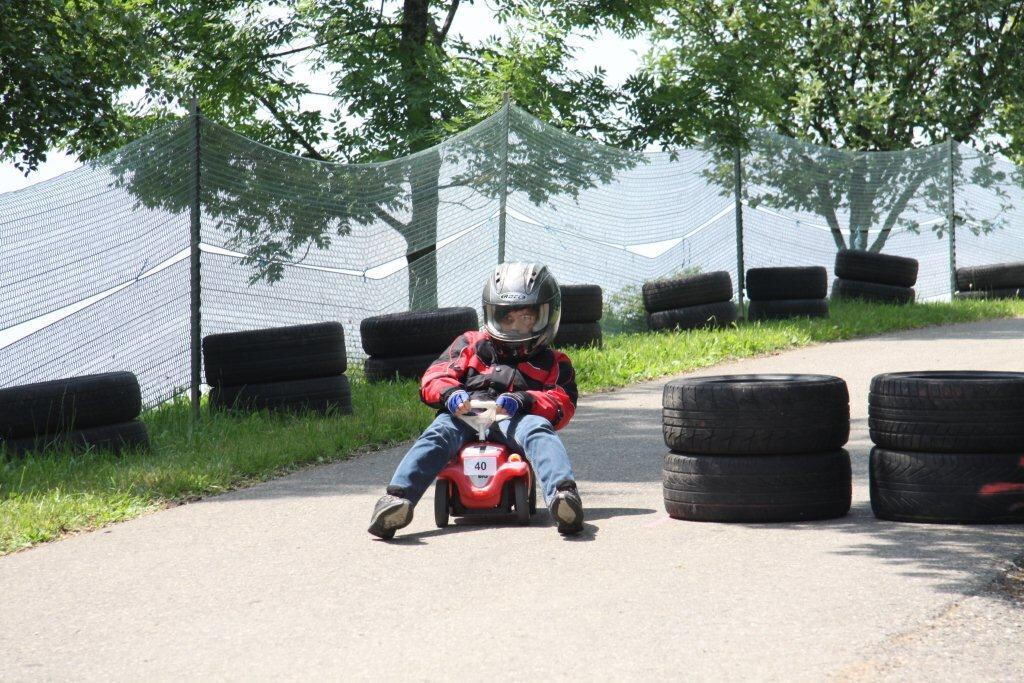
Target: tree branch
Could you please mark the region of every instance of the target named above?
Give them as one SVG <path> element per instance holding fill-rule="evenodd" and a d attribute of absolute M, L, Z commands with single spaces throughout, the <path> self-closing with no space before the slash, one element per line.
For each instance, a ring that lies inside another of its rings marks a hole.
<path fill-rule="evenodd" d="M 301 47 L 276 53 L 267 53 L 262 56 L 263 59 L 272 58 L 276 58 L 286 56 L 321 47 L 326 43 L 315 43 L 308 46 Z"/>
<path fill-rule="evenodd" d="M 460 0 L 452 0 L 446 19 L 440 31 L 435 38 L 435 44 L 439 47 L 442 45 L 451 27 L 455 15 L 460 4 Z"/>
<path fill-rule="evenodd" d="M 917 191 L 917 190 L 924 181 L 927 175 L 927 167 L 922 166 L 913 181 L 907 184 L 888 214 L 881 230 L 869 249 L 872 252 L 880 252 L 888 238 L 890 232 L 909 201 Z"/>
<path fill-rule="evenodd" d="M 403 223 L 395 218 L 378 206 L 374 205 L 369 208 L 373 213 L 390 227 L 394 229 L 404 236 L 410 225 Z"/>
<path fill-rule="evenodd" d="M 256 96 L 260 102 L 274 117 L 279 122 L 290 137 L 307 151 L 307 155 L 311 158 L 322 161 L 327 161 L 329 160 L 319 153 L 312 145 L 284 116 L 276 106 L 267 99 L 264 95 L 261 94 Z"/>

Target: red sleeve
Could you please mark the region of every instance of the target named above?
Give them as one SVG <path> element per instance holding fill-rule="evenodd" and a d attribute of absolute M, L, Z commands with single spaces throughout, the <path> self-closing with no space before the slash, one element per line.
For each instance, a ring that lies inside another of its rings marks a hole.
<path fill-rule="evenodd" d="M 475 336 L 480 333 L 468 332 L 459 336 L 428 368 L 421 379 L 420 394 L 421 400 L 428 405 L 438 409 L 442 408 L 447 393 L 461 387 L 470 359 L 474 352 Z"/>
<path fill-rule="evenodd" d="M 557 431 L 567 425 L 575 413 L 578 396 L 574 370 L 570 359 L 563 352 L 555 350 L 555 357 L 551 372 L 547 379 L 543 390 L 531 390 L 526 392 L 530 399 L 530 412 L 544 417 L 550 421 Z"/>

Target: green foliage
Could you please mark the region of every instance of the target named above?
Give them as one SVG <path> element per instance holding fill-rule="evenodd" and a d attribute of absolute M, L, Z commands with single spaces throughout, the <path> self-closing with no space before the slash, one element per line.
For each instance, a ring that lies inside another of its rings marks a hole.
<path fill-rule="evenodd" d="M 802 146 L 793 147 L 754 131 L 767 129 L 832 149 L 883 151 L 939 144 L 950 138 L 991 151 L 1021 154 L 1024 138 L 1012 115 L 1024 101 L 1019 72 L 1024 64 L 1022 6 L 991 0 L 935 0 L 916 4 L 843 0 L 763 3 L 752 0 L 673 0 L 652 4 L 665 10 L 651 26 L 655 47 L 647 57 L 645 68 L 626 83 L 635 128 L 621 140 L 636 145 L 657 141 L 668 146 L 704 142 L 719 150 L 720 168 L 711 174 L 729 195 L 733 192 L 731 148 L 739 146 L 750 151 L 743 168 L 748 182 L 765 188 L 750 203 L 818 213 L 830 228 L 837 247 L 881 250 L 894 226 L 915 230 L 913 207 L 944 215 L 948 192 L 948 163 L 942 147 L 891 155 L 848 155 Z M 998 191 L 1001 180 L 984 171 L 969 178 Z M 956 182 L 966 181 L 961 158 L 954 158 Z M 868 245 L 867 229 L 878 226 L 881 231 Z M 837 216 L 846 211 L 849 224 L 842 227 Z M 980 225 L 983 232 L 999 226 L 999 222 Z M 947 225 L 933 227 L 940 238 Z"/>
<path fill-rule="evenodd" d="M 375 385 L 353 380 L 354 416 L 289 416 L 260 413 L 248 415 L 206 415 L 190 436 L 188 400 L 178 399 L 143 414 L 153 445 L 152 453 L 127 453 L 119 457 L 97 451 L 78 455 L 58 450 L 11 460 L 0 451 L 0 555 L 68 533 L 95 528 L 200 497 L 240 488 L 311 465 L 346 459 L 353 454 L 414 439 L 431 420 L 434 412 L 419 402 L 415 381 Z M 571 351 L 581 392 L 593 392 L 704 367 L 720 362 L 811 344 L 924 326 L 1024 315 L 1024 302 L 1015 299 L 900 306 L 883 306 L 858 302 L 834 302 L 830 319 L 806 319 L 737 325 L 727 329 L 615 334 L 606 335 L 603 349 L 578 348 Z"/>
<path fill-rule="evenodd" d="M 335 166 L 310 163 L 302 165 L 267 150 L 218 149 L 218 164 L 231 170 L 204 175 L 203 214 L 234 231 L 230 246 L 244 252 L 254 280 L 277 281 L 284 273 L 282 265 L 311 249 L 322 248 L 357 225 L 380 222 L 400 233 L 407 242 L 410 308 L 436 308 L 436 242 L 439 205 L 465 200 L 465 187 L 492 199 L 504 189 L 497 135 L 446 139 L 498 109 L 504 91 L 525 102 L 543 119 L 570 126 L 573 131 L 607 133 L 618 96 L 604 85 L 601 71 L 583 75 L 569 69 L 571 26 L 549 20 L 555 10 L 536 0 L 502 0 L 493 6 L 500 21 L 509 24 L 508 35 L 473 44 L 450 30 L 461 3 L 424 0 L 376 4 L 355 0 L 205 0 L 189 3 L 139 1 L 135 10 L 145 29 L 149 51 L 145 71 L 145 100 L 138 109 L 119 108 L 109 127 L 124 134 L 96 136 L 81 142 L 77 149 L 91 159 L 120 146 L 146 126 L 166 123 L 195 95 L 205 116 L 271 147 L 319 161 L 376 162 L 421 152 L 390 165 Z M 524 189 L 538 204 L 559 193 L 572 195 L 614 177 L 615 170 L 642 162 L 640 155 L 611 150 L 598 150 L 583 163 L 568 164 L 513 134 L 509 147 L 509 190 Z M 123 186 L 135 193 L 144 205 L 180 210 L 186 196 L 168 197 L 168 188 L 181 185 L 155 182 L 166 174 L 157 155 L 119 154 L 105 161 Z M 299 63 L 330 79 L 333 110 L 325 114 L 302 106 L 310 86 L 294 77 Z M 259 191 L 265 179 L 290 178 L 288 191 Z M 442 166 L 455 160 L 459 175 L 442 178 Z M 430 148 L 445 139 L 444 149 Z"/>
<path fill-rule="evenodd" d="M 8 0 L 0 3 L 0 127 L 0 159 L 13 161 L 18 169 L 27 172 L 35 170 L 51 148 L 68 145 L 75 148 L 75 141 L 109 137 L 117 92 L 141 81 L 140 69 L 144 40 L 139 19 L 130 9 L 135 2 L 124 0 L 66 2 L 62 0 Z"/>
<path fill-rule="evenodd" d="M 629 285 L 605 297 L 601 322 L 602 331 L 605 335 L 644 331 L 647 327 L 646 314 L 640 285 Z"/>

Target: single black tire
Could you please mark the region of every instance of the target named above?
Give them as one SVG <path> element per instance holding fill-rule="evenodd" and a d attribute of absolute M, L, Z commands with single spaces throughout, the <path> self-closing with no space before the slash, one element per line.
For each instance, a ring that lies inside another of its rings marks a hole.
<path fill-rule="evenodd" d="M 915 286 L 920 265 L 916 259 L 866 251 L 844 249 L 837 252 L 834 270 L 837 277 L 842 279 L 908 288 Z"/>
<path fill-rule="evenodd" d="M 110 372 L 22 385 L 0 389 L 0 438 L 15 438 L 87 429 L 96 426 L 128 422 L 139 416 L 142 406 L 140 385 L 132 372 Z"/>
<path fill-rule="evenodd" d="M 678 278 L 645 282 L 642 287 L 642 296 L 645 309 L 650 313 L 731 300 L 733 296 L 733 287 L 730 274 L 725 271 L 711 272 Z"/>
<path fill-rule="evenodd" d="M 1024 465 L 1019 454 L 914 453 L 894 451 L 877 447 L 872 449 L 869 464 L 870 492 L 872 511 L 880 519 L 908 522 L 943 523 L 1024 523 Z"/>
<path fill-rule="evenodd" d="M 681 378 L 666 383 L 663 390 L 663 434 L 666 445 L 674 451 L 697 454 L 745 455 L 814 453 L 840 450 L 849 438 L 849 395 L 846 383 L 841 378 L 824 375 L 733 375 Z"/>
<path fill-rule="evenodd" d="M 898 451 L 945 453 L 1020 453 L 1024 442 L 1024 373 L 969 371 L 923 371 L 879 374 L 872 379 L 869 395 L 869 430 L 872 441 L 882 448 Z"/>
<path fill-rule="evenodd" d="M 380 382 L 407 379 L 419 380 L 430 365 L 439 358 L 439 352 L 421 355 L 383 358 L 367 357 L 364 362 L 364 374 L 368 382 Z"/>
<path fill-rule="evenodd" d="M 648 328 L 655 331 L 676 329 L 683 330 L 710 327 L 725 327 L 735 322 L 738 316 L 736 304 L 731 301 L 724 301 L 714 303 L 697 305 L 651 313 L 647 315 Z"/>
<path fill-rule="evenodd" d="M 748 303 L 747 317 L 749 321 L 772 320 L 780 320 L 800 317 L 817 318 L 829 317 L 829 302 L 825 299 L 789 299 L 787 300 L 753 300 Z"/>
<path fill-rule="evenodd" d="M 870 302 L 896 304 L 908 304 L 914 302 L 916 294 L 914 288 L 837 278 L 833 281 L 831 299 L 859 299 Z"/>
<path fill-rule="evenodd" d="M 958 299 L 973 300 L 1024 298 L 1024 287 L 1019 288 L 1006 288 L 960 292 L 956 292 L 954 296 Z"/>
<path fill-rule="evenodd" d="M 445 479 L 438 479 L 435 484 L 434 507 L 435 524 L 439 528 L 443 528 L 448 527 L 450 511 L 449 481 Z"/>
<path fill-rule="evenodd" d="M 61 448 L 69 446 L 73 452 L 80 452 L 91 448 L 120 454 L 126 450 L 150 450 L 150 441 L 147 429 L 143 422 L 135 420 L 120 423 L 97 426 L 66 432 L 7 440 L 0 440 L 0 446 L 5 447 L 8 456 L 22 456 L 30 452 L 39 453 L 51 448 Z"/>
<path fill-rule="evenodd" d="M 554 348 L 573 347 L 601 347 L 603 342 L 602 328 L 598 322 L 584 322 L 582 323 L 561 323 L 553 343 Z"/>
<path fill-rule="evenodd" d="M 532 474 L 531 477 L 532 483 L 530 488 L 528 505 L 530 514 L 533 515 L 537 513 L 537 481 L 536 476 Z"/>
<path fill-rule="evenodd" d="M 748 298 L 753 301 L 824 299 L 827 295 L 827 270 L 821 266 L 810 267 L 777 267 L 748 269 L 745 284 Z"/>
<path fill-rule="evenodd" d="M 529 501 L 530 496 L 528 490 L 527 481 L 523 478 L 519 478 L 514 481 L 514 494 L 516 518 L 520 525 L 524 525 L 529 524 L 531 513 Z"/>
<path fill-rule="evenodd" d="M 957 290 L 964 291 L 991 290 L 1017 288 L 1024 288 L 1024 262 L 1013 262 L 970 267 L 956 268 L 956 276 Z"/>
<path fill-rule="evenodd" d="M 351 414 L 353 410 L 350 384 L 346 375 L 245 385 L 213 387 L 210 393 L 210 404 L 213 409 L 248 411 L 269 410 L 275 412 L 306 412 L 326 413 L 330 411 L 340 414 Z"/>
<path fill-rule="evenodd" d="M 424 311 L 410 311 L 369 317 L 362 320 L 360 327 L 362 348 L 370 356 L 381 358 L 415 356 L 433 353 L 438 354 L 449 346 L 458 336 L 467 331 L 480 329 L 476 309 L 465 307 L 453 307 Z"/>
<path fill-rule="evenodd" d="M 597 285 L 581 284 L 583 285 L 561 285 L 561 324 L 595 322 L 601 319 L 603 312 L 603 293 L 601 287 Z"/>
<path fill-rule="evenodd" d="M 320 323 L 207 335 L 202 343 L 206 382 L 212 386 L 223 386 L 274 382 L 340 375 L 348 369 L 343 325 L 339 322 Z"/>
<path fill-rule="evenodd" d="M 682 520 L 747 523 L 804 521 L 842 517 L 849 512 L 852 495 L 852 483 L 850 459 L 846 450 L 822 453 L 749 456 L 745 455 L 716 456 L 670 453 L 665 456 L 663 472 L 663 490 L 665 509 L 671 517 Z"/>

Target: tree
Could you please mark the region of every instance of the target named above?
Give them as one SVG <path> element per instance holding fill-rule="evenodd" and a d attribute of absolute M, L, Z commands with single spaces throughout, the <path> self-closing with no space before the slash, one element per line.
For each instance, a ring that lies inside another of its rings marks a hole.
<path fill-rule="evenodd" d="M 143 46 L 140 21 L 119 1 L 3 0 L 0 6 L 0 74 L 0 159 L 13 161 L 18 169 L 27 173 L 37 168 L 51 148 L 61 146 L 69 138 L 93 138 L 106 136 L 117 92 L 141 81 L 139 67 Z"/>
<path fill-rule="evenodd" d="M 529 98 L 535 114 L 549 120 L 574 123 L 572 130 L 600 133 L 607 125 L 601 114 L 616 96 L 603 85 L 600 73 L 577 73 L 565 68 L 570 55 L 567 27 L 544 28 L 547 10 L 540 3 L 499 1 L 499 18 L 513 25 L 506 43 L 496 37 L 475 46 L 450 31 L 462 1 L 406 0 L 372 6 L 360 0 L 277 1 L 203 0 L 190 2 L 152 2 L 142 14 L 152 49 L 146 78 L 147 116 L 121 109 L 116 129 L 133 134 L 173 117 L 174 107 L 195 94 L 205 115 L 265 144 L 320 161 L 375 162 L 421 152 L 413 162 L 380 167 L 305 166 L 301 180 L 314 193 L 344 198 L 347 191 L 377 183 L 374 201 L 358 202 L 342 215 L 312 214 L 293 202 L 264 197 L 255 202 L 230 201 L 230 187 L 206 184 L 203 208 L 236 227 L 236 243 L 245 246 L 256 275 L 272 281 L 283 273 L 280 264 L 308 246 L 329 244 L 330 234 L 346 234 L 352 225 L 381 220 L 406 238 L 410 278 L 410 308 L 436 307 L 436 253 L 438 208 L 451 184 L 462 184 L 492 198 L 501 193 L 494 149 L 472 152 L 468 168 L 446 186 L 438 181 L 443 156 L 472 148 L 472 140 L 460 149 L 431 147 L 452 133 L 494 111 L 503 91 Z M 539 202 L 547 192 L 573 192 L 607 175 L 595 169 L 602 163 L 636 163 L 620 154 L 579 169 L 554 169 L 532 187 Z M 291 62 L 302 58 L 311 69 L 329 74 L 336 106 L 330 115 L 302 108 L 300 99 L 311 92 L 308 85 L 294 79 Z M 134 155 L 119 160 L 122 182 L 147 196 L 144 203 L 171 205 L 182 200 L 161 195 L 159 186 L 140 187 L 126 162 L 146 164 L 145 158 Z M 124 136 L 97 137 L 80 151 L 92 158 L 125 142 Z M 546 155 L 548 150 L 509 149 L 509 157 Z M 244 168 L 249 162 L 241 158 L 227 161 Z"/>
<path fill-rule="evenodd" d="M 920 229 L 907 205 L 921 202 L 944 215 L 948 188 L 948 158 L 937 145 L 949 139 L 991 152 L 1019 153 L 1024 147 L 1024 134 L 1002 141 L 995 135 L 1012 133 L 1012 112 L 1019 112 L 1024 101 L 1024 84 L 1018 76 L 1024 64 L 1024 53 L 1018 47 L 1024 35 L 1024 3 L 991 0 L 907 2 L 888 0 L 830 0 L 763 3 L 752 0 L 675 0 L 661 4 L 663 23 L 652 24 L 657 47 L 648 57 L 644 71 L 626 83 L 635 128 L 621 139 L 635 145 L 656 141 L 669 145 L 706 141 L 719 150 L 723 164 L 714 175 L 731 192 L 731 147 L 750 149 L 743 169 L 750 182 L 768 189 L 750 201 L 776 207 L 817 212 L 827 223 L 837 246 L 881 251 L 894 226 Z M 756 129 L 768 129 L 824 147 L 858 151 L 923 150 L 900 155 L 849 155 L 786 142 Z M 971 171 L 971 181 L 1006 182 L 990 159 Z M 867 244 L 868 227 L 883 226 L 871 244 Z M 849 214 L 846 237 L 837 216 L 843 211 Z M 954 153 L 954 173 L 966 168 Z M 996 224 L 977 221 L 986 231 Z M 933 226 L 941 236 L 944 223 Z"/>

